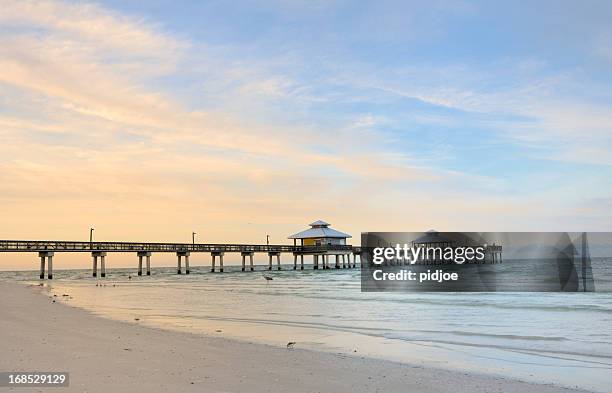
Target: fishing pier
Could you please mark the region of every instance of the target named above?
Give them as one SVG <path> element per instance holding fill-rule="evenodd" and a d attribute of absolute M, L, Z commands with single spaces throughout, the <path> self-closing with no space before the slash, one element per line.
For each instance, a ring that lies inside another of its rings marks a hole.
<path fill-rule="evenodd" d="M 304 256 L 313 256 L 313 269 L 330 269 L 330 257 L 335 257 L 334 268 L 356 268 L 356 260 L 361 254 L 360 248 L 349 245 L 319 245 L 305 246 L 297 245 L 223 244 L 156 243 L 124 242 L 101 242 L 55 241 L 8 240 L 0 240 L 0 252 L 29 252 L 38 253 L 40 260 L 40 279 L 44 278 L 46 269 L 48 279 L 53 279 L 53 263 L 57 253 L 91 253 L 92 261 L 92 276 L 97 277 L 99 265 L 100 278 L 106 276 L 106 258 L 109 254 L 118 253 L 133 253 L 138 259 L 138 275 L 143 275 L 143 259 L 146 267 L 145 274 L 150 275 L 150 261 L 153 253 L 175 253 L 177 257 L 177 274 L 190 274 L 190 257 L 192 253 L 208 253 L 211 257 L 211 272 L 224 272 L 224 255 L 229 253 L 240 254 L 242 258 L 242 271 L 254 271 L 254 254 L 259 253 L 268 254 L 268 269 L 273 270 L 273 260 L 275 260 L 277 270 L 281 270 L 281 254 L 288 254 L 293 256 L 293 270 L 304 270 Z M 247 258 L 249 259 L 249 268 L 245 267 Z M 218 258 L 219 265 L 217 270 L 216 263 Z"/>
<path fill-rule="evenodd" d="M 275 260 L 277 270 L 281 270 L 281 255 L 288 254 L 293 256 L 293 270 L 304 270 L 304 256 L 311 256 L 313 260 L 313 269 L 330 269 L 330 258 L 334 257 L 334 269 L 355 268 L 357 260 L 361 255 L 361 247 L 347 245 L 345 241 L 350 235 L 330 229 L 328 224 L 320 220 L 311 224 L 311 228 L 289 237 L 294 240 L 294 245 L 246 244 L 218 244 L 174 243 L 124 242 L 13 240 L 0 240 L 0 252 L 29 253 L 37 253 L 40 260 L 40 279 L 44 278 L 46 273 L 48 280 L 53 278 L 53 263 L 57 253 L 92 253 L 92 276 L 97 278 L 99 269 L 100 277 L 106 277 L 106 257 L 114 253 L 134 253 L 138 261 L 137 275 L 143 275 L 143 261 L 145 266 L 144 274 L 151 275 L 150 261 L 153 253 L 175 253 L 177 257 L 177 274 L 190 274 L 190 257 L 192 253 L 206 253 L 211 255 L 211 272 L 224 272 L 224 254 L 240 254 L 242 263 L 242 271 L 254 271 L 254 255 L 258 253 L 268 255 L 268 270 L 273 270 L 273 260 Z M 246 263 L 248 257 L 249 263 L 248 269 Z M 217 269 L 217 258 L 219 263 Z"/>

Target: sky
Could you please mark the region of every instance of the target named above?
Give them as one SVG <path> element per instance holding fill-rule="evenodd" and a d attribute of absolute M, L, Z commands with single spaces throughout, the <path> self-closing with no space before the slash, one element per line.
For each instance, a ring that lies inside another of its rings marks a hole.
<path fill-rule="evenodd" d="M 286 237 L 320 218 L 353 235 L 353 244 L 359 244 L 359 232 L 441 230 L 468 231 L 610 231 L 612 213 L 612 2 L 540 1 L 536 2 L 444 1 L 121 1 L 91 2 L 3 0 L 0 10 L 0 238 L 85 240 L 94 226 L 96 241 L 190 241 L 194 230 L 199 242 L 263 243 L 268 233 L 274 243 L 289 243 Z M 0 256 L 6 267 L 15 257 Z"/>

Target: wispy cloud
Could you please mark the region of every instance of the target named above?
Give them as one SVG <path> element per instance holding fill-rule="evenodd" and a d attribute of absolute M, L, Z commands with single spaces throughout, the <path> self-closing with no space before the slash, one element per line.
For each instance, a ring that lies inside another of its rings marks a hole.
<path fill-rule="evenodd" d="M 195 33 L 159 23 L 165 18 L 122 12 L 97 4 L 50 1 L 8 1 L 0 9 L 0 211 L 5 231 L 28 237 L 34 218 L 25 219 L 14 212 L 24 210 L 68 238 L 72 229 L 99 221 L 116 229 L 117 236 L 134 234 L 136 221 L 145 235 L 161 238 L 182 228 L 212 221 L 281 223 L 275 231 L 278 238 L 293 224 L 317 217 L 346 221 L 347 230 L 398 229 L 408 220 L 415 231 L 439 222 L 441 227 L 457 228 L 462 221 L 486 222 L 489 212 L 508 218 L 530 206 L 540 206 L 533 214 L 548 218 L 555 213 L 545 205 L 543 196 L 517 190 L 517 176 L 508 169 L 501 173 L 479 154 L 496 145 L 520 146 L 520 156 L 531 161 L 534 148 L 547 160 L 609 165 L 605 152 L 610 143 L 609 96 L 598 99 L 579 93 L 586 85 L 578 68 L 550 70 L 550 62 L 534 55 L 484 62 L 422 60 L 396 60 L 409 44 L 420 50 L 419 39 L 429 40 L 427 24 L 433 23 L 438 37 L 446 37 L 444 18 L 453 18 L 453 9 L 419 18 L 420 6 L 409 18 L 415 25 L 404 25 L 402 14 L 371 37 L 355 27 L 374 27 L 391 16 L 385 11 L 372 19 L 360 14 L 347 26 L 338 25 L 332 15 L 349 12 L 350 3 L 268 6 L 270 20 L 286 18 L 273 27 L 242 26 L 257 37 L 245 42 L 206 39 L 213 25 Z M 262 227 L 239 233 L 229 225 L 213 231 L 234 241 L 250 241 Z M 377 45 L 356 55 L 359 40 Z M 477 6 L 457 9 L 460 15 L 477 15 Z M 566 196 L 560 208 L 569 210 L 575 201 Z M 474 147 L 460 139 L 462 134 L 470 133 Z M 304 6 L 308 24 L 299 26 Z M 220 36 L 242 24 L 223 27 Z M 40 236 L 47 236 L 44 225 L 38 225 Z M 401 45 L 393 41 L 406 35 Z"/>
<path fill-rule="evenodd" d="M 183 39 L 178 39 L 166 33 L 162 33 L 158 26 L 146 21 L 124 16 L 93 3 L 72 3 L 45 0 L 39 1 L 28 0 L 22 1 L 9 0 L 3 4 L 0 14 L 0 19 L 4 26 L 22 27 L 31 35 L 35 35 L 41 29 L 55 39 L 61 48 L 63 38 L 69 42 L 78 39 L 80 50 L 86 50 L 84 43 L 92 45 L 92 51 L 107 50 L 112 54 L 127 54 L 130 58 L 139 56 L 168 58 L 168 56 L 188 47 L 189 43 Z"/>

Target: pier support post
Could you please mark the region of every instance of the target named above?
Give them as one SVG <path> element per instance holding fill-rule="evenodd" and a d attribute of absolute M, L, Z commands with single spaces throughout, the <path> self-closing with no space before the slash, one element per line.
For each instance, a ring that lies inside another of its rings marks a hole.
<path fill-rule="evenodd" d="M 101 276 L 103 279 L 106 275 L 105 264 L 105 254 L 103 255 L 101 255 Z"/>
<path fill-rule="evenodd" d="M 254 270 L 253 265 L 253 256 L 254 252 L 250 251 L 243 251 L 242 253 L 241 251 L 242 261 L 242 271 L 245 271 L 246 267 L 246 257 L 248 256 L 250 260 L 250 270 L 252 271 Z"/>
<path fill-rule="evenodd" d="M 139 260 L 138 265 L 138 276 L 142 276 L 143 258 L 146 258 L 146 271 L 147 275 L 150 275 L 150 260 L 151 252 L 142 251 L 138 251 L 137 254 Z"/>
<path fill-rule="evenodd" d="M 351 254 L 349 254 L 351 253 L 347 254 L 348 263 L 348 267 L 350 270 L 351 266 Z"/>
<path fill-rule="evenodd" d="M 224 270 L 224 266 L 223 262 L 224 252 L 218 251 L 215 251 L 211 252 L 212 261 L 212 265 L 211 272 L 215 272 L 216 258 L 218 255 L 220 261 L 219 272 L 223 272 Z"/>
<path fill-rule="evenodd" d="M 272 270 L 272 261 L 274 256 L 276 256 L 277 262 L 277 270 L 281 270 L 280 253 L 281 252 L 275 251 L 270 251 L 269 253 L 268 251 L 269 259 L 269 263 L 268 270 Z"/>
<path fill-rule="evenodd" d="M 346 257 L 345 254 L 343 254 L 341 255 L 342 261 L 342 268 L 345 269 L 346 267 L 346 259 L 345 261 Z"/>
<path fill-rule="evenodd" d="M 188 258 L 191 252 L 187 251 L 179 251 L 175 254 L 177 255 L 177 274 L 182 274 L 182 257 L 185 257 L 185 261 L 186 265 L 185 264 L 186 270 L 186 274 L 189 274 L 189 263 Z"/>
<path fill-rule="evenodd" d="M 44 252 L 39 252 L 40 262 L 40 272 L 39 277 L 40 279 L 44 279 L 45 275 L 45 261 L 47 261 L 48 274 L 46 278 L 51 279 L 53 278 L 53 264 L 52 259 L 53 261 L 54 252 L 46 251 Z"/>
<path fill-rule="evenodd" d="M 52 253 L 47 257 L 48 263 L 48 273 L 47 277 L 48 279 L 52 279 L 53 277 L 53 253 Z"/>
<path fill-rule="evenodd" d="M 293 270 L 297 270 L 297 260 L 298 256 L 295 252 L 293 255 L 294 257 L 294 261 Z"/>
<path fill-rule="evenodd" d="M 304 256 L 302 253 L 300 256 L 300 270 L 304 270 Z"/>
<path fill-rule="evenodd" d="M 318 255 L 314 254 L 313 257 L 313 270 L 318 270 L 319 266 L 318 265 L 319 260 Z"/>
<path fill-rule="evenodd" d="M 335 256 L 335 269 L 339 269 L 340 267 L 340 257 L 337 253 Z"/>
<path fill-rule="evenodd" d="M 92 275 L 93 277 L 97 277 L 98 266 L 97 261 L 98 263 L 98 257 L 100 257 L 102 266 L 104 265 L 104 257 L 106 256 L 106 252 L 100 251 L 95 251 L 91 253 L 93 260 L 93 271 Z M 101 277 L 105 277 L 105 271 L 105 267 L 102 268 L 102 272 L 104 275 Z"/>
<path fill-rule="evenodd" d="M 44 257 L 43 253 L 39 253 L 40 261 L 40 272 L 39 277 L 40 279 L 44 279 L 45 269 L 45 255 Z"/>
<path fill-rule="evenodd" d="M 329 269 L 329 256 L 325 254 L 324 253 L 323 258 L 324 269 Z"/>

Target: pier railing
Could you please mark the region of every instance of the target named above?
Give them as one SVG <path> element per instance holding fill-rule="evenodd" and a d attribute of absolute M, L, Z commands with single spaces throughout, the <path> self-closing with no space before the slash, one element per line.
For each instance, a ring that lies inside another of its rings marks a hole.
<path fill-rule="evenodd" d="M 130 242 L 103 242 L 67 241 L 20 240 L 0 240 L 0 252 L 43 252 L 47 251 L 66 252 L 88 252 L 92 251 L 111 252 L 263 252 L 275 252 L 288 253 L 292 252 L 305 253 L 312 253 L 334 251 L 355 251 L 359 248 L 349 245 L 324 245 L 310 246 L 246 244 L 226 244 L 170 243 Z"/>
<path fill-rule="evenodd" d="M 143 258 L 146 264 L 146 275 L 151 275 L 150 261 L 152 253 L 176 253 L 177 259 L 177 274 L 182 274 L 182 259 L 184 258 L 186 275 L 190 273 L 190 265 L 189 258 L 191 253 L 210 253 L 212 258 L 211 273 L 216 271 L 216 259 L 219 258 L 219 272 L 224 272 L 223 259 L 225 253 L 240 253 L 242 258 L 242 271 L 246 271 L 246 258 L 249 258 L 249 270 L 254 271 L 253 254 L 258 253 L 268 253 L 268 271 L 273 269 L 273 257 L 277 262 L 277 270 L 281 270 L 281 262 L 280 257 L 282 253 L 293 253 L 293 269 L 298 270 L 298 256 L 300 260 L 299 270 L 304 270 L 304 255 L 313 255 L 313 269 L 319 269 L 319 258 L 323 269 L 329 269 L 329 260 L 331 256 L 335 256 L 335 268 L 354 268 L 356 264 L 356 258 L 361 256 L 361 248 L 348 245 L 316 245 L 312 246 L 256 244 L 217 244 L 183 243 L 116 242 L 58 241 L 32 240 L 0 240 L 0 252 L 37 252 L 40 259 L 40 280 L 45 277 L 45 266 L 48 266 L 48 279 L 53 279 L 53 260 L 56 253 L 67 252 L 91 252 L 92 260 L 92 276 L 97 278 L 98 266 L 98 257 L 100 261 L 100 270 L 102 279 L 106 276 L 106 260 L 107 253 L 136 253 L 138 257 L 138 276 L 143 275 Z M 345 264 L 345 256 L 348 260 L 348 265 Z M 351 265 L 351 255 L 354 259 Z"/>

